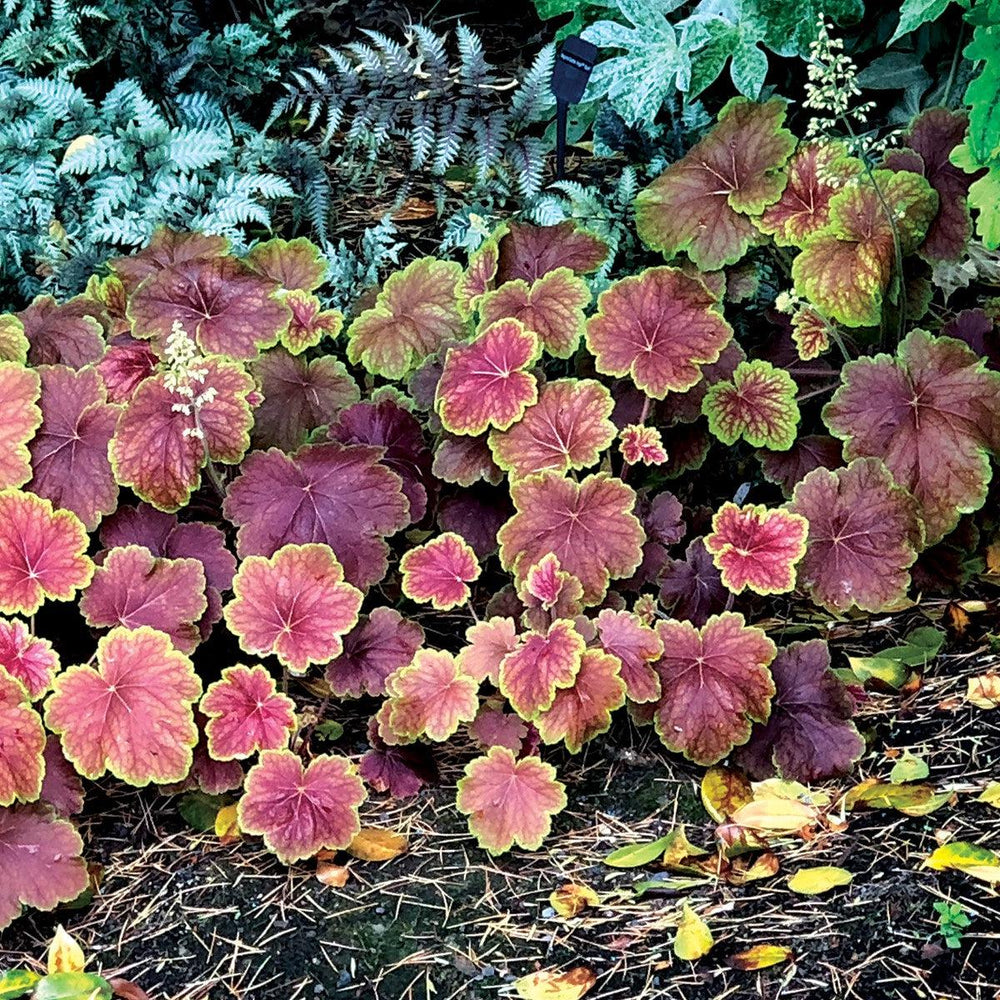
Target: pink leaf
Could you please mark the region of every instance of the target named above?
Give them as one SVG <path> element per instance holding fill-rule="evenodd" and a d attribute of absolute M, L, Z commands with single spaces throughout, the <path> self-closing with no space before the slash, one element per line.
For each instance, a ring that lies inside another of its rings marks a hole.
<path fill-rule="evenodd" d="M 286 696 L 277 693 L 274 679 L 263 666 L 258 664 L 252 667 L 237 665 L 223 670 L 221 679 L 210 685 L 201 701 L 200 709 L 208 718 L 206 730 L 208 752 L 215 760 L 222 761 L 245 758 L 260 750 L 281 749 L 287 745 L 290 733 L 295 727 L 294 701 Z"/>

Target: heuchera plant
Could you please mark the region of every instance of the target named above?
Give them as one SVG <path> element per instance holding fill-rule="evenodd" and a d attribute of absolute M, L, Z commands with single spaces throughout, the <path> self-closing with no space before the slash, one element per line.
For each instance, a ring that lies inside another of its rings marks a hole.
<path fill-rule="evenodd" d="M 824 638 L 786 644 L 774 627 L 791 601 L 811 602 L 830 615 L 858 615 L 906 606 L 915 562 L 933 545 L 968 549 L 968 532 L 949 537 L 962 516 L 983 507 L 1000 438 L 1000 375 L 943 307 L 929 314 L 925 263 L 960 256 L 970 234 L 964 187 L 946 164 L 965 127 L 963 116 L 936 109 L 915 121 L 903 148 L 866 165 L 836 142 L 796 142 L 782 101 L 734 99 L 701 141 L 638 196 L 637 229 L 651 249 L 648 268 L 592 288 L 588 280 L 607 255 L 601 239 L 574 225 L 504 224 L 467 262 L 413 260 L 349 319 L 323 306 L 324 260 L 306 240 L 272 240 L 238 260 L 220 238 L 164 231 L 66 304 L 43 297 L 0 323 L 0 925 L 28 906 L 51 908 L 87 888 L 83 843 L 71 819 L 84 806 L 82 777 L 230 795 L 240 824 L 289 863 L 351 843 L 366 795 L 410 796 L 437 779 L 436 746 L 457 740 L 469 755 L 456 803 L 483 849 L 538 848 L 566 799 L 556 766 L 614 724 L 651 724 L 667 747 L 704 766 L 728 758 L 752 776 L 818 780 L 846 774 L 864 747 L 851 721 L 856 699 L 837 676 Z M 370 748 L 357 760 L 330 746 L 325 725 L 344 699 L 364 699 Z M 48 627 L 77 616 L 75 646 Z"/>

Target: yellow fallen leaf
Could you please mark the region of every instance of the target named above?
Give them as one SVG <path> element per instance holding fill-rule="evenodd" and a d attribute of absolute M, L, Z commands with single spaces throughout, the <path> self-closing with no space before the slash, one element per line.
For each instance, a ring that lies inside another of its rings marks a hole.
<path fill-rule="evenodd" d="M 58 925 L 54 936 L 50 944 L 47 955 L 47 970 L 49 974 L 83 972 L 86 962 L 84 953 L 78 942 L 64 929 L 62 925 Z"/>
<path fill-rule="evenodd" d="M 750 864 L 745 864 L 745 859 L 739 858 L 733 862 L 725 877 L 730 884 L 743 885 L 753 881 L 771 877 L 778 872 L 780 865 L 778 857 L 773 852 L 767 852 L 762 854 Z"/>
<path fill-rule="evenodd" d="M 96 144 L 98 140 L 96 136 L 92 134 L 85 134 L 77 137 L 70 142 L 63 155 L 63 162 Z"/>
<path fill-rule="evenodd" d="M 408 838 L 404 835 L 380 828 L 371 827 L 361 829 L 347 848 L 347 853 L 358 859 L 368 861 L 383 861 L 390 860 L 404 853 L 408 846 Z"/>
<path fill-rule="evenodd" d="M 330 887 L 341 888 L 346 884 L 350 876 L 350 872 L 347 866 L 338 865 L 328 860 L 317 859 L 316 877 L 321 883 Z"/>
<path fill-rule="evenodd" d="M 833 866 L 816 866 L 816 867 L 801 869 L 790 876 L 787 883 L 789 889 L 797 893 L 805 895 L 811 895 L 823 893 L 833 888 L 849 884 L 853 878 L 853 874 L 845 869 Z"/>
<path fill-rule="evenodd" d="M 968 680 L 966 697 L 967 701 L 976 706 L 985 710 L 991 710 L 1000 706 L 1000 674 L 987 673 Z"/>
<path fill-rule="evenodd" d="M 816 808 L 794 799 L 766 798 L 751 802 L 737 809 L 733 815 L 733 822 L 742 827 L 774 833 L 793 833 L 811 825 L 817 820 L 818 814 Z"/>
<path fill-rule="evenodd" d="M 704 872 L 707 868 L 714 871 L 717 867 L 714 859 L 707 863 L 709 852 L 705 849 L 691 843 L 687 838 L 685 825 L 681 825 L 670 832 L 666 837 L 666 843 L 661 860 L 663 866 L 673 871 L 690 874 Z"/>
<path fill-rule="evenodd" d="M 737 809 L 753 800 L 754 796 L 753 790 L 748 779 L 738 771 L 716 764 L 707 770 L 701 782 L 701 799 L 706 810 L 715 822 L 722 823 L 728 820 Z"/>
<path fill-rule="evenodd" d="M 922 784 L 896 785 L 871 779 L 867 779 L 848 791 L 845 797 L 845 806 L 849 811 L 860 805 L 872 808 L 892 808 L 909 815 L 924 815 L 939 807 L 951 797 L 951 793 L 935 793 L 933 786 Z"/>
<path fill-rule="evenodd" d="M 525 1000 L 579 1000 L 596 984 L 596 975 L 587 967 L 579 966 L 565 972 L 547 971 L 536 972 L 519 979 L 513 984 L 518 996 Z"/>
<path fill-rule="evenodd" d="M 991 883 L 1000 883 L 1000 855 L 990 849 L 967 842 L 956 841 L 938 847 L 924 862 L 925 866 L 935 870 L 955 870 Z"/>
<path fill-rule="evenodd" d="M 754 946 L 746 950 L 730 956 L 729 963 L 733 968 L 744 971 L 754 971 L 770 967 L 789 960 L 793 957 L 793 952 L 789 947 L 775 945 L 763 944 Z"/>
<path fill-rule="evenodd" d="M 221 807 L 215 817 L 215 834 L 224 843 L 230 843 L 240 838 L 241 833 L 238 822 L 237 811 L 237 806 L 234 804 Z"/>
<path fill-rule="evenodd" d="M 589 907 L 599 905 L 599 898 L 596 892 L 589 886 L 575 883 L 568 883 L 552 891 L 550 895 L 550 903 L 559 915 L 565 918 L 575 917 Z"/>
<path fill-rule="evenodd" d="M 712 947 L 714 942 L 710 929 L 703 919 L 685 901 L 683 908 L 676 935 L 673 948 L 675 956 L 686 961 L 695 961 L 707 954 Z"/>
<path fill-rule="evenodd" d="M 979 801 L 995 807 L 1000 808 L 1000 782 L 995 781 L 989 783 L 984 789 L 976 801 Z"/>

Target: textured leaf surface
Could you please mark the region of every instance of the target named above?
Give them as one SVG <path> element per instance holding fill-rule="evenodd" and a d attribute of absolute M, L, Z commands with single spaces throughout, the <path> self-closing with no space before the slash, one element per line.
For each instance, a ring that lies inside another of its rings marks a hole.
<path fill-rule="evenodd" d="M 913 171 L 924 176 L 938 195 L 938 210 L 917 252 L 929 262 L 956 260 L 960 258 L 972 233 L 972 223 L 967 198 L 971 184 L 977 179 L 976 174 L 968 174 L 950 162 L 950 153 L 964 141 L 969 117 L 963 112 L 952 111 L 942 107 L 933 107 L 914 118 L 902 150 L 889 152 L 884 164 L 891 169 Z"/>
<path fill-rule="evenodd" d="M 16 314 L 23 326 L 23 331 L 29 343 L 28 362 L 35 366 L 47 364 L 63 364 L 75 369 L 96 361 L 101 357 L 105 348 L 104 332 L 99 318 L 101 311 L 99 306 L 84 296 L 80 296 L 58 305 L 52 296 L 39 296 L 23 311 Z"/>
<path fill-rule="evenodd" d="M 142 281 L 161 270 L 176 263 L 223 256 L 229 250 L 229 241 L 222 236 L 199 233 L 176 232 L 165 227 L 159 227 L 154 232 L 148 244 L 137 253 L 113 259 L 110 264 L 115 273 L 121 278 L 127 293 L 131 295 Z"/>
<path fill-rule="evenodd" d="M 97 369 L 89 366 L 77 371 L 64 366 L 42 366 L 37 370 L 41 380 L 41 426 L 30 446 L 33 476 L 27 488 L 51 500 L 56 507 L 68 509 L 77 514 L 89 530 L 96 528 L 102 517 L 114 511 L 117 504 L 118 490 L 108 458 L 108 447 L 118 419 L 120 407 L 106 403 L 106 395 Z"/>
<path fill-rule="evenodd" d="M 829 435 L 805 435 L 797 438 L 791 449 L 782 452 L 766 451 L 758 453 L 765 479 L 780 486 L 784 497 L 790 498 L 795 485 L 816 468 L 835 469 L 843 464 L 841 443 Z"/>
<path fill-rule="evenodd" d="M 739 96 L 729 101 L 719 114 L 718 124 L 697 144 L 640 193 L 636 203 L 636 224 L 640 236 L 647 245 L 663 252 L 668 259 L 683 250 L 700 269 L 712 270 L 737 261 L 759 237 L 748 215 L 758 215 L 781 196 L 786 182 L 784 167 L 796 144 L 792 134 L 782 126 L 786 112 L 786 102 L 776 97 L 760 105 Z"/>
<path fill-rule="evenodd" d="M 598 616 L 597 623 L 601 647 L 620 661 L 620 675 L 625 685 L 628 698 L 637 704 L 658 701 L 661 695 L 660 678 L 654 666 L 663 653 L 663 643 L 654 629 L 642 623 L 636 615 L 628 612 L 603 609 Z"/>
<path fill-rule="evenodd" d="M 74 815 L 82 811 L 85 799 L 85 795 L 82 780 L 73 767 L 63 754 L 58 737 L 51 735 L 47 738 L 44 752 L 45 772 L 39 797 L 41 801 L 50 805 L 61 815 L 66 816 Z"/>
<path fill-rule="evenodd" d="M 505 747 L 515 753 L 519 753 L 523 743 L 528 734 L 527 724 L 516 714 L 503 711 L 502 707 L 492 707 L 488 704 L 482 707 L 474 720 L 468 727 L 468 735 L 484 750 L 488 750 L 495 745 Z"/>
<path fill-rule="evenodd" d="M 858 179 L 830 199 L 828 225 L 809 237 L 803 250 L 793 261 L 792 272 L 796 293 L 807 299 L 826 316 L 849 327 L 877 325 L 881 317 L 883 298 L 892 272 L 894 256 L 893 229 L 875 189 L 869 179 Z M 903 253 L 911 252 L 921 241 L 937 211 L 937 196 L 925 179 L 915 173 L 878 170 L 873 173 L 888 207 L 893 214 Z"/>
<path fill-rule="evenodd" d="M 315 291 L 323 282 L 328 267 L 319 248 L 307 239 L 302 237 L 291 240 L 276 238 L 256 244 L 244 258 L 245 263 L 255 272 L 273 281 L 286 290 Z"/>
<path fill-rule="evenodd" d="M 240 261 L 230 257 L 191 260 L 170 265 L 147 278 L 130 298 L 128 313 L 136 337 L 156 339 L 162 346 L 170 335 L 174 323 L 178 323 L 198 344 L 206 354 L 217 354 L 239 359 L 254 359 L 260 350 L 274 345 L 289 323 L 291 314 L 287 305 L 275 296 L 276 283 L 255 273 Z"/>
<path fill-rule="evenodd" d="M 123 403 L 130 399 L 136 388 L 141 382 L 154 373 L 158 359 L 150 344 L 126 335 L 115 339 L 96 366 L 106 387 L 108 401 L 115 403 Z"/>
<path fill-rule="evenodd" d="M 307 361 L 279 347 L 265 353 L 252 364 L 252 371 L 259 381 L 264 400 L 255 410 L 251 439 L 255 447 L 262 448 L 273 446 L 285 451 L 293 451 L 304 443 L 309 431 L 331 422 L 340 410 L 358 401 L 361 391 L 340 360 L 326 356 Z"/>
<path fill-rule="evenodd" d="M 559 379 L 545 383 L 540 392 L 537 402 L 526 409 L 523 418 L 507 431 L 490 431 L 489 445 L 497 465 L 516 478 L 547 470 L 559 472 L 586 468 L 597 463 L 602 452 L 609 447 L 616 434 L 616 428 L 609 418 L 614 408 L 614 402 L 608 389 L 596 381 L 588 379 Z"/>
<path fill-rule="evenodd" d="M 702 375 L 701 366 L 716 362 L 732 338 L 733 331 L 722 315 L 718 300 L 699 279 L 675 268 L 655 267 L 615 282 L 598 298 L 598 311 L 587 322 L 586 345 L 594 356 L 597 372 L 617 376 L 629 375 L 640 390 L 657 399 L 662 399 L 669 392 L 684 392 L 698 383 Z"/>
<path fill-rule="evenodd" d="M 767 720 L 775 688 L 767 668 L 776 655 L 776 646 L 760 629 L 746 626 L 743 615 L 728 612 L 712 617 L 700 630 L 688 622 L 658 621 L 657 631 L 663 643 L 664 653 L 657 666 L 663 689 L 663 696 L 657 705 L 655 717 L 656 731 L 666 746 L 701 764 L 712 764 L 726 756 L 735 746 L 746 742 L 750 735 L 752 722 Z"/>
<path fill-rule="evenodd" d="M 590 301 L 591 295 L 587 284 L 568 267 L 559 267 L 547 273 L 532 284 L 522 279 L 508 281 L 496 290 L 483 295 L 479 303 L 481 325 L 487 326 L 503 318 L 518 319 L 526 329 L 535 333 L 543 349 L 555 357 L 568 358 L 577 350 L 584 327 L 584 309 Z"/>
<path fill-rule="evenodd" d="M 94 779 L 108 771 L 132 785 L 183 781 L 192 765 L 192 750 L 199 738 L 191 705 L 201 696 L 201 684 L 187 656 L 174 648 L 168 636 L 146 626 L 133 630 L 117 627 L 98 641 L 97 668 L 86 665 L 69 667 L 56 678 L 53 695 L 46 701 L 45 720 L 49 729 L 60 735 L 64 753 L 82 775 Z"/>
<path fill-rule="evenodd" d="M 792 643 L 780 650 L 770 667 L 776 690 L 768 722 L 755 727 L 749 743 L 737 749 L 735 759 L 754 779 L 761 780 L 778 773 L 784 778 L 807 783 L 845 776 L 866 746 L 850 720 L 856 708 L 847 688 L 831 670 L 829 649 L 822 639 Z"/>
<path fill-rule="evenodd" d="M 36 806 L 26 806 L 10 809 L 0 809 L 0 928 L 5 928 L 20 914 L 22 905 L 42 910 L 53 910 L 59 903 L 71 901 L 87 888 L 89 881 L 87 866 L 82 857 L 83 843 L 75 827 L 67 821 L 55 818 L 49 810 Z"/>
<path fill-rule="evenodd" d="M 32 478 L 31 454 L 28 445 L 42 421 L 42 411 L 37 404 L 40 391 L 40 378 L 38 372 L 30 370 L 19 363 L 0 361 L 0 410 L 3 414 L 3 419 L 0 423 L 0 488 L 21 486 Z"/>
<path fill-rule="evenodd" d="M 585 643 L 571 621 L 556 620 L 545 634 L 532 632 L 524 636 L 519 646 L 504 657 L 499 670 L 499 687 L 517 713 L 523 718 L 530 720 L 552 705 L 557 689 L 571 686 L 580 668 Z"/>
<path fill-rule="evenodd" d="M 221 761 L 247 758 L 257 751 L 284 748 L 296 724 L 293 700 L 277 692 L 274 679 L 263 666 L 258 664 L 251 667 L 236 665 L 223 670 L 221 679 L 210 685 L 198 707 L 208 719 L 205 729 L 210 756 Z"/>
<path fill-rule="evenodd" d="M 359 766 L 359 774 L 375 791 L 388 792 L 392 798 L 404 798 L 414 795 L 424 786 L 436 783 L 439 778 L 437 766 L 428 745 L 419 743 L 408 746 L 389 746 L 379 738 L 375 727 L 369 725 L 369 742 L 372 748 L 363 756 Z"/>
<path fill-rule="evenodd" d="M 611 713 L 625 703 L 626 685 L 620 674 L 621 662 L 618 657 L 596 649 L 587 649 L 582 654 L 580 666 L 571 686 L 557 690 L 551 706 L 538 714 L 533 721 L 544 743 L 550 744 L 562 741 L 571 753 L 577 753 L 587 741 L 611 728 Z"/>
<path fill-rule="evenodd" d="M 424 631 L 419 625 L 404 618 L 393 608 L 377 607 L 342 638 L 343 648 L 341 653 L 327 664 L 325 675 L 333 693 L 338 697 L 360 697 L 364 694 L 380 696 L 386 693 L 385 684 L 388 677 L 397 670 L 410 664 L 424 640 Z"/>
<path fill-rule="evenodd" d="M 831 197 L 843 188 L 848 180 L 859 175 L 864 167 L 861 161 L 848 155 L 843 145 L 834 141 L 803 143 L 787 163 L 787 183 L 779 199 L 767 208 L 755 223 L 762 232 L 773 236 L 777 245 L 801 247 L 808 237 L 826 226 L 829 220 Z"/>
<path fill-rule="evenodd" d="M 346 444 L 373 445 L 385 449 L 380 462 L 401 476 L 403 492 L 410 504 L 410 520 L 420 522 L 426 513 L 429 496 L 433 493 L 435 486 L 431 472 L 431 455 L 418 419 L 393 398 L 383 398 L 373 402 L 366 401 L 357 403 L 342 411 L 330 428 L 329 437 Z"/>
<path fill-rule="evenodd" d="M 24 332 L 24 327 L 20 320 L 14 314 L 0 314 L 0 361 L 15 362 L 22 365 L 27 363 L 29 343 Z"/>
<path fill-rule="evenodd" d="M 841 386 L 824 409 L 824 419 L 833 434 L 843 440 L 846 459 L 869 456 L 882 459 L 899 485 L 911 491 L 919 502 L 929 544 L 937 541 L 956 525 L 960 515 L 982 507 L 991 475 L 989 456 L 1000 447 L 1000 373 L 987 371 L 985 362 L 959 341 L 914 329 L 900 345 L 895 358 L 882 354 L 844 365 Z"/>
<path fill-rule="evenodd" d="M 244 795 L 238 803 L 238 824 L 243 832 L 263 836 L 266 845 L 286 865 L 310 857 L 322 849 L 337 850 L 346 848 L 360 829 L 358 808 L 365 798 L 364 785 L 349 760 L 338 755 L 319 755 L 305 769 L 300 759 L 288 750 L 265 750 L 247 776 Z"/>
<path fill-rule="evenodd" d="M 452 532 L 447 532 L 405 553 L 400 561 L 399 567 L 402 574 L 401 586 L 404 595 L 417 602 L 430 603 L 436 610 L 446 611 L 465 603 L 471 597 L 468 583 L 478 579 L 481 571 L 475 553 L 462 537 Z"/>
<path fill-rule="evenodd" d="M 208 460 L 230 464 L 239 463 L 250 444 L 249 433 L 253 420 L 248 397 L 256 386 L 241 364 L 218 358 L 205 358 L 199 365 L 205 372 L 204 380 L 199 386 L 199 394 L 214 388 L 214 397 L 205 401 L 196 412 L 175 409 L 185 399 L 167 385 L 166 375 L 156 375 L 142 382 L 120 416 L 110 447 L 109 455 L 116 479 L 121 485 L 130 487 L 143 499 L 164 511 L 174 511 L 186 504 L 201 480 L 201 470 Z M 203 438 L 193 432 L 202 431 Z"/>
<path fill-rule="evenodd" d="M 465 635 L 467 645 L 460 650 L 457 661 L 462 671 L 480 682 L 488 678 L 494 685 L 498 684 L 500 667 L 504 658 L 518 647 L 517 629 L 513 618 L 496 616 L 486 621 L 476 623 L 468 628 Z"/>
<path fill-rule="evenodd" d="M 501 563 L 522 583 L 530 567 L 551 551 L 557 556 L 563 569 L 578 578 L 583 585 L 585 603 L 594 604 L 603 598 L 610 579 L 630 576 L 641 563 L 644 533 L 638 520 L 631 512 L 635 503 L 634 491 L 619 480 L 602 473 L 589 476 L 580 483 L 553 473 L 541 473 L 517 481 L 510 490 L 517 513 L 499 531 Z"/>
<path fill-rule="evenodd" d="M 280 344 L 294 355 L 298 355 L 310 347 L 316 346 L 325 337 L 336 338 L 343 327 L 344 317 L 338 310 L 324 310 L 317 296 L 301 291 L 291 291 L 284 296 L 284 302 L 290 308 L 291 318 L 288 326 L 279 336 Z"/>
<path fill-rule="evenodd" d="M 412 663 L 394 674 L 386 686 L 390 694 L 389 724 L 394 732 L 405 737 L 413 738 L 423 735 L 436 742 L 447 740 L 457 731 L 461 723 L 472 721 L 476 716 L 479 706 L 478 691 L 479 683 L 460 669 L 451 653 L 421 648 L 415 655 Z"/>
<path fill-rule="evenodd" d="M 0 807 L 9 806 L 16 801 L 29 802 L 36 800 L 41 790 L 44 771 L 45 732 L 39 714 L 30 706 L 25 688 L 11 676 L 0 672 Z"/>
<path fill-rule="evenodd" d="M 392 379 L 400 379 L 436 351 L 447 341 L 464 336 L 465 324 L 456 296 L 456 286 L 463 273 L 460 264 L 422 257 L 387 279 L 373 307 L 361 313 L 347 330 L 349 359 L 353 364 L 362 363 L 367 371 Z"/>
<path fill-rule="evenodd" d="M 89 541 L 85 527 L 76 515 L 66 510 L 54 511 L 50 501 L 30 493 L 8 489 L 0 491 L 0 613 L 33 615 L 46 599 L 68 601 L 91 581 L 94 569 L 93 563 L 86 553 Z"/>
<path fill-rule="evenodd" d="M 432 471 L 435 476 L 447 482 L 467 487 L 481 480 L 496 485 L 502 481 L 504 473 L 495 463 L 485 435 L 475 436 L 453 436 L 446 433 L 441 437 L 434 455 Z"/>
<path fill-rule="evenodd" d="M 805 517 L 809 523 L 806 552 L 798 566 L 798 581 L 815 602 L 833 611 L 845 611 L 854 606 L 874 612 L 891 606 L 906 596 L 910 578 L 908 572 L 924 539 L 918 513 L 918 505 L 909 493 L 897 485 L 888 469 L 877 459 L 857 459 L 845 468 L 835 470 L 815 469 L 796 486 L 788 509 Z"/>
<path fill-rule="evenodd" d="M 667 461 L 667 455 L 659 430 L 651 426 L 632 424 L 622 428 L 620 444 L 623 460 L 627 464 L 631 465 L 641 463 L 648 465 L 660 465 Z"/>
<path fill-rule="evenodd" d="M 761 505 L 746 505 L 742 507 L 727 502 L 713 517 L 711 533 L 705 537 L 705 545 L 720 572 L 723 585 L 738 595 L 746 588 L 763 595 L 784 593 L 792 589 L 795 583 L 795 565 L 805 552 L 808 523 L 805 518 L 784 510 L 770 510 Z"/>
<path fill-rule="evenodd" d="M 548 613 L 552 619 L 561 618 L 573 618 L 582 613 L 583 586 L 577 578 L 561 569 L 559 558 L 550 552 L 529 569 L 522 584 L 518 589 L 518 596 L 528 610 L 539 608 Z"/>
<path fill-rule="evenodd" d="M 604 262 L 608 254 L 607 244 L 598 236 L 577 226 L 571 219 L 554 225 L 541 226 L 511 221 L 499 242 L 498 285 L 518 278 L 530 283 L 561 267 L 566 267 L 579 275 L 594 271 Z"/>
<path fill-rule="evenodd" d="M 703 413 L 707 416 L 711 432 L 725 444 L 731 445 L 741 437 L 753 445 L 777 451 L 787 450 L 794 442 L 800 415 L 796 398 L 797 386 L 787 372 L 762 360 L 740 362 L 730 381 L 719 382 L 709 388 L 702 405 Z"/>
<path fill-rule="evenodd" d="M 485 756 L 477 758 L 465 767 L 465 776 L 458 781 L 457 809 L 469 817 L 469 828 L 481 846 L 492 854 L 504 853 L 516 843 L 526 850 L 536 850 L 551 830 L 551 816 L 563 810 L 567 801 L 563 784 L 557 781 L 555 768 L 531 756 L 517 761 L 510 751 L 502 747 L 494 747 Z"/>
<path fill-rule="evenodd" d="M 661 575 L 660 599 L 664 606 L 670 608 L 674 617 L 691 622 L 698 627 L 704 626 L 710 615 L 722 610 L 728 596 L 719 572 L 706 548 L 702 538 L 696 538 L 687 547 L 684 559 L 669 560 Z"/>
<path fill-rule="evenodd" d="M 819 313 L 809 308 L 799 308 L 792 318 L 792 339 L 801 360 L 808 361 L 813 360 L 823 353 L 830 349 L 832 327 Z"/>
<path fill-rule="evenodd" d="M 467 346 L 449 348 L 442 375 L 437 388 L 436 409 L 446 430 L 456 434 L 477 435 L 492 427 L 504 430 L 521 418 L 527 407 L 536 402 L 538 394 L 536 377 L 526 370 L 537 360 L 540 352 L 537 337 L 514 319 L 502 319 L 488 327 Z"/>
<path fill-rule="evenodd" d="M 132 629 L 147 625 L 170 636 L 177 649 L 190 654 L 202 639 L 197 624 L 207 608 L 205 571 L 202 563 L 196 558 L 171 559 L 156 557 L 142 545 L 130 545 L 122 548 L 111 548 L 102 564 L 96 568 L 93 579 L 80 600 L 80 611 L 90 626 L 97 628 L 120 626 Z"/>
<path fill-rule="evenodd" d="M 331 442 L 318 445 L 306 445 L 290 456 L 276 449 L 251 454 L 242 465 L 240 475 L 231 483 L 223 509 L 225 516 L 238 526 L 237 549 L 239 556 L 258 555 L 270 556 L 283 545 L 318 542 L 330 545 L 344 569 L 345 578 L 357 587 L 366 588 L 386 575 L 388 547 L 383 539 L 409 524 L 409 505 L 403 493 L 400 477 L 380 463 L 381 450 L 375 447 L 349 446 Z"/>
<path fill-rule="evenodd" d="M 4 678 L 3 670 L 24 686 L 32 700 L 36 700 L 47 691 L 59 666 L 59 659 L 49 641 L 32 635 L 27 625 L 18 619 L 8 620 L 0 619 L 0 680 Z"/>
<path fill-rule="evenodd" d="M 244 559 L 233 581 L 234 600 L 223 609 L 226 622 L 246 652 L 262 656 L 274 653 L 283 665 L 297 672 L 305 671 L 310 664 L 327 662 L 342 652 L 342 636 L 356 625 L 363 596 L 359 590 L 345 581 L 343 568 L 328 545 L 319 542 L 300 545 L 285 545 L 269 557 L 249 556 Z"/>

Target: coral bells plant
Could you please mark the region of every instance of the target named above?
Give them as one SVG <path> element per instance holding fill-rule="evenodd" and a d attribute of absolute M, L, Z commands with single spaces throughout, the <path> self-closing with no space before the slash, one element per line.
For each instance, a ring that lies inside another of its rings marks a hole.
<path fill-rule="evenodd" d="M 28 906 L 47 909 L 77 897 L 89 884 L 83 843 L 72 818 L 84 808 L 85 778 L 226 796 L 240 828 L 290 863 L 351 844 L 365 796 L 410 796 L 436 780 L 443 742 L 467 759 L 455 804 L 484 850 L 537 849 L 567 801 L 558 765 L 616 725 L 651 725 L 666 747 L 700 766 L 727 760 L 752 776 L 818 781 L 847 773 L 864 748 L 852 721 L 857 691 L 844 685 L 823 622 L 904 608 L 941 566 L 970 566 L 979 540 L 967 517 L 985 505 L 1000 437 L 1000 375 L 980 344 L 927 281 L 929 262 L 960 259 L 969 238 L 968 177 L 948 165 L 966 121 L 940 108 L 919 116 L 899 147 L 873 163 L 834 138 L 795 139 L 782 100 L 734 99 L 692 149 L 638 195 L 635 222 L 650 254 L 637 273 L 593 279 L 608 253 L 600 238 L 566 221 L 549 228 L 508 221 L 462 264 L 429 258 L 409 262 L 344 318 L 323 300 L 325 261 L 306 240 L 272 240 L 239 259 L 221 238 L 163 231 L 68 303 L 41 297 L 0 327 L 0 925 Z M 365 745 L 330 731 L 348 699 L 369 719 Z M 780 625 L 793 616 L 819 631 L 790 643 Z M 958 568 L 938 586 L 961 586 Z"/>

